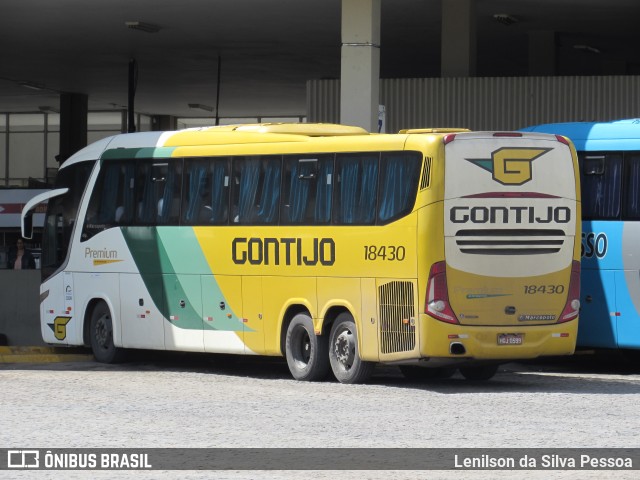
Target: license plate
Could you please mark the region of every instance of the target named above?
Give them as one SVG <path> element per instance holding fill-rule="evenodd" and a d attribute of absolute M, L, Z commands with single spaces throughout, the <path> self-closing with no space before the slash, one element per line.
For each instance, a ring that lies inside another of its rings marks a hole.
<path fill-rule="evenodd" d="M 519 345 L 523 344 L 523 334 L 499 334 L 497 338 L 497 345 Z"/>

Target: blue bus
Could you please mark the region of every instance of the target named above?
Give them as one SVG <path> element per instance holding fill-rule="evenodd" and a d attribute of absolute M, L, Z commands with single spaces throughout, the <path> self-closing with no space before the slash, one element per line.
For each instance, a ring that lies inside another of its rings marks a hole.
<path fill-rule="evenodd" d="M 601 123 L 580 122 L 545 124 L 522 129 L 528 131 L 563 135 L 572 140 L 578 153 L 580 170 L 583 225 L 582 238 L 581 310 L 577 343 L 579 347 L 634 349 L 640 348 L 640 118 Z"/>

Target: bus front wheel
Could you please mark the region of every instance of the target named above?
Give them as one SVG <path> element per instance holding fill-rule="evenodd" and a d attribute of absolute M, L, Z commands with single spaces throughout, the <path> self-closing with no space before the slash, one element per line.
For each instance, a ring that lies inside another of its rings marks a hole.
<path fill-rule="evenodd" d="M 94 306 L 91 318 L 90 329 L 91 346 L 95 359 L 101 363 L 116 363 L 122 360 L 123 356 L 123 351 L 114 345 L 113 338 L 112 318 L 108 307 L 104 302 L 100 302 Z"/>
<path fill-rule="evenodd" d="M 318 337 L 315 333 L 313 323 L 311 317 L 305 313 L 300 313 L 295 315 L 288 327 L 287 332 L 285 349 L 287 364 L 292 375 L 295 379 L 305 381 L 316 381 L 324 379 L 328 373 L 329 369 L 327 337 L 322 335 Z"/>
<path fill-rule="evenodd" d="M 369 378 L 373 371 L 374 363 L 361 360 L 358 350 L 358 340 L 356 327 L 352 316 L 348 313 L 341 313 L 336 319 L 331 329 L 329 340 L 329 358 L 332 370 L 337 380 L 343 383 L 351 384 L 364 382 Z"/>

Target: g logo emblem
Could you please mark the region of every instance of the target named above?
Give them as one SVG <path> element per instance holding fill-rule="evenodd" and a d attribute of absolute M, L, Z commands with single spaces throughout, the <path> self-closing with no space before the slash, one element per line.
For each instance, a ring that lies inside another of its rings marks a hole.
<path fill-rule="evenodd" d="M 67 334 L 66 330 L 66 326 L 72 318 L 70 317 L 65 317 L 59 316 L 54 319 L 54 323 L 48 325 L 52 330 L 56 339 L 61 341 L 65 339 Z"/>
<path fill-rule="evenodd" d="M 538 158 L 552 149 L 548 148 L 530 148 L 508 147 L 503 147 L 491 153 L 491 159 L 467 159 L 467 160 L 492 173 L 493 180 L 504 185 L 522 185 L 532 179 L 532 161 Z"/>

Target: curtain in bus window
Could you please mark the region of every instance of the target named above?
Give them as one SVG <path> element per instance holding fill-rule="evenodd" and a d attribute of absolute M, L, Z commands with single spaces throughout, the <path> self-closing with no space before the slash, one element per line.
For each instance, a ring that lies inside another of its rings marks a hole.
<path fill-rule="evenodd" d="M 378 161 L 377 157 L 372 159 L 363 160 L 363 171 L 359 207 L 358 223 L 373 223 L 375 216 L 377 179 L 378 167 Z"/>
<path fill-rule="evenodd" d="M 332 189 L 333 167 L 333 159 L 321 159 L 318 168 L 318 177 L 316 185 L 316 199 L 314 217 L 315 223 L 327 223 L 330 219 L 332 203 Z"/>
<path fill-rule="evenodd" d="M 276 220 L 276 215 L 278 210 L 281 178 L 281 161 L 279 157 L 278 159 L 269 159 L 265 160 L 264 165 L 265 171 L 262 186 L 262 192 L 258 209 L 258 221 L 261 223 L 272 223 Z"/>
<path fill-rule="evenodd" d="M 157 213 L 157 204 L 155 190 L 155 183 L 153 178 L 151 165 L 147 164 L 142 166 L 142 176 L 143 188 L 142 199 L 139 206 L 138 219 L 144 223 L 150 223 L 155 221 Z"/>
<path fill-rule="evenodd" d="M 598 219 L 617 218 L 620 214 L 621 192 L 622 158 L 620 154 L 607 154 L 604 160 L 604 172 L 590 171 L 585 171 L 585 164 L 589 163 L 591 154 L 585 154 L 581 160 L 581 180 L 583 217 L 589 219 Z"/>
<path fill-rule="evenodd" d="M 258 158 L 248 158 L 244 159 L 237 159 L 236 162 L 240 175 L 239 186 L 238 217 L 236 221 L 242 223 L 251 222 L 253 219 L 253 209 L 255 202 L 255 198 L 260 178 L 260 162 Z"/>
<path fill-rule="evenodd" d="M 289 207 L 287 213 L 288 217 L 286 220 L 290 223 L 300 223 L 304 221 L 307 209 L 311 184 L 316 175 L 316 168 L 317 160 L 312 160 L 296 159 L 292 164 L 290 179 L 290 188 L 288 201 Z"/>
<path fill-rule="evenodd" d="M 177 163 L 174 163 L 169 166 L 166 177 L 163 194 L 159 202 L 158 215 L 158 223 L 165 224 L 170 220 L 170 215 L 173 209 L 175 195 L 177 190 L 176 173 Z"/>
<path fill-rule="evenodd" d="M 640 219 L 640 155 L 636 154 L 627 154 L 627 167 L 626 184 L 625 219 Z"/>
<path fill-rule="evenodd" d="M 395 155 L 383 155 L 382 167 L 381 186 L 378 219 L 383 222 L 393 218 L 405 211 L 409 208 L 409 202 L 413 197 L 417 187 L 418 157 L 412 154 L 399 154 Z"/>
<path fill-rule="evenodd" d="M 340 165 L 340 208 L 339 217 L 340 223 L 350 224 L 355 222 L 356 214 L 355 210 L 357 189 L 359 172 L 359 160 L 354 158 L 349 159 L 343 159 Z"/>
<path fill-rule="evenodd" d="M 187 163 L 188 176 L 187 203 L 183 218 L 186 223 L 194 223 L 197 219 L 197 215 L 201 207 L 206 180 L 207 169 L 207 165 L 200 162 L 196 163 Z"/>
<path fill-rule="evenodd" d="M 116 222 L 121 223 L 130 223 L 133 219 L 135 199 L 135 167 L 133 163 L 124 164 L 124 178 L 122 196 L 123 194 L 122 205 L 122 211 L 116 215 Z"/>
<path fill-rule="evenodd" d="M 226 180 L 227 176 L 226 167 L 227 163 L 220 161 L 214 161 L 211 174 L 211 211 L 209 221 L 216 224 L 222 223 L 226 221 L 227 202 L 228 200 Z"/>
<path fill-rule="evenodd" d="M 120 174 L 120 164 L 111 164 L 104 167 L 106 171 L 102 185 L 102 190 L 98 214 L 96 223 L 103 224 L 107 224 L 113 222 L 115 219 L 115 214 L 117 206 L 117 197 L 119 188 Z"/>
<path fill-rule="evenodd" d="M 343 157 L 338 159 L 338 169 L 340 181 L 338 209 L 338 222 L 346 224 L 361 224 L 372 223 L 375 217 L 376 194 L 378 163 L 378 156 L 359 157 Z"/>

